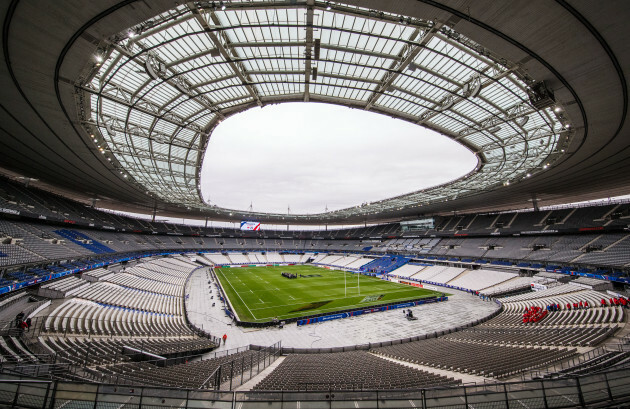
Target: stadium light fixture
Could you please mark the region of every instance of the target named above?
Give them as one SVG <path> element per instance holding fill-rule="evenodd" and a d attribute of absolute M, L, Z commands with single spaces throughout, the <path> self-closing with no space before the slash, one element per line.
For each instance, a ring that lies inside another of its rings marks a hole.
<path fill-rule="evenodd" d="M 479 95 L 481 88 L 481 80 L 478 75 L 474 77 L 467 83 L 462 87 L 462 93 L 465 98 L 475 98 Z"/>
<path fill-rule="evenodd" d="M 523 127 L 529 120 L 529 116 L 525 115 L 525 116 L 515 119 L 514 122 L 519 126 Z"/>

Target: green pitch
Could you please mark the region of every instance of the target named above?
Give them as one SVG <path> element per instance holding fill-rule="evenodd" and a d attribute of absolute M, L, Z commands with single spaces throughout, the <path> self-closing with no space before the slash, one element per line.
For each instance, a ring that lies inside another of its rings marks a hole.
<path fill-rule="evenodd" d="M 296 266 L 221 268 L 214 269 L 226 295 L 241 321 L 250 322 L 267 322 L 277 316 L 279 320 L 356 308 L 368 307 L 383 304 L 413 300 L 442 295 L 438 292 L 387 281 L 376 278 L 306 265 Z M 281 276 L 282 272 L 294 274 L 299 278 L 289 279 Z"/>

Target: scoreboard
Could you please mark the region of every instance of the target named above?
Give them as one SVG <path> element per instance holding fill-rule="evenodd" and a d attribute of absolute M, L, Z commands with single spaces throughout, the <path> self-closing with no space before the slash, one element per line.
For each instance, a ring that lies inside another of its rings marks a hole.
<path fill-rule="evenodd" d="M 240 228 L 240 230 L 245 231 L 260 231 L 260 227 L 261 223 L 260 222 L 246 221 L 241 221 Z"/>

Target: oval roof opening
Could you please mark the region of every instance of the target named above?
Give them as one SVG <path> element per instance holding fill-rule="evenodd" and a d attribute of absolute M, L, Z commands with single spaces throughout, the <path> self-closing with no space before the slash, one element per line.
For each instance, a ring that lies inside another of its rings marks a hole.
<path fill-rule="evenodd" d="M 461 177 L 474 170 L 477 164 L 477 157 L 467 148 L 445 136 L 417 125 L 380 114 L 331 104 L 297 102 L 254 108 L 227 118 L 213 131 L 205 153 L 201 175 L 201 193 L 206 202 L 223 208 L 297 214 L 321 213 L 380 200 L 445 183 Z"/>

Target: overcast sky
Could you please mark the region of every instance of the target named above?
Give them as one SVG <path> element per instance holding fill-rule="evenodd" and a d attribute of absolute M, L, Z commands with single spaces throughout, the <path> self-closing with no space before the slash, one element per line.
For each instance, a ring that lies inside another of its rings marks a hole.
<path fill-rule="evenodd" d="M 221 207 L 247 210 L 252 202 L 254 211 L 286 213 L 289 206 L 292 214 L 323 212 L 325 208 L 334 210 L 399 195 L 452 180 L 474 169 L 477 159 L 467 149 L 445 137 L 416 125 L 375 113 L 333 105 L 314 103 L 284 103 L 284 104 L 255 108 L 228 118 L 217 127 L 211 137 L 203 164 L 201 180 L 203 199 Z"/>

